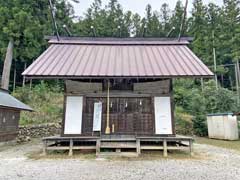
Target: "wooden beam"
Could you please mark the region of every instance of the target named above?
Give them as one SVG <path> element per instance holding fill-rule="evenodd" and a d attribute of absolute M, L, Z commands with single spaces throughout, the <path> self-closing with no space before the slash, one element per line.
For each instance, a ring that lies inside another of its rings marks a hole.
<path fill-rule="evenodd" d="M 140 139 L 137 139 L 136 142 L 136 148 L 138 156 L 141 154 L 141 150 Z"/>
<path fill-rule="evenodd" d="M 193 156 L 194 156 L 193 147 L 193 140 L 191 140 L 189 141 L 190 155 Z"/>
<path fill-rule="evenodd" d="M 163 156 L 166 157 L 168 156 L 167 151 L 167 141 L 168 140 L 164 139 L 163 144 Z"/>
<path fill-rule="evenodd" d="M 10 75 L 11 68 L 13 56 L 13 39 L 10 39 L 8 45 L 5 59 L 4 63 L 3 74 L 2 72 L 1 88 L 8 90 L 9 87 Z"/>
<path fill-rule="evenodd" d="M 116 151 L 116 153 L 121 153 L 121 149 L 119 148 L 117 148 Z"/>
<path fill-rule="evenodd" d="M 96 144 L 96 155 L 99 155 L 101 151 L 100 149 L 101 147 L 101 140 L 99 139 L 97 139 Z"/>
<path fill-rule="evenodd" d="M 43 140 L 43 155 L 46 156 L 47 154 L 47 140 Z"/>
<path fill-rule="evenodd" d="M 73 139 L 70 139 L 69 152 L 69 156 L 72 156 L 73 154 Z"/>

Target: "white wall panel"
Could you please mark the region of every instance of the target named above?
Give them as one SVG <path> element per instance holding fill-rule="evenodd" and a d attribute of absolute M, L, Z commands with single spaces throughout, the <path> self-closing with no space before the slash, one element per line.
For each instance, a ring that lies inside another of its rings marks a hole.
<path fill-rule="evenodd" d="M 66 104 L 65 119 L 65 123 L 64 134 L 81 134 L 82 124 L 82 120 L 83 102 L 83 97 L 77 96 L 67 96 L 66 99 Z"/>
<path fill-rule="evenodd" d="M 170 97 L 155 97 L 154 99 L 155 117 L 155 126 L 156 134 L 172 134 L 172 125 L 171 108 L 171 101 Z"/>

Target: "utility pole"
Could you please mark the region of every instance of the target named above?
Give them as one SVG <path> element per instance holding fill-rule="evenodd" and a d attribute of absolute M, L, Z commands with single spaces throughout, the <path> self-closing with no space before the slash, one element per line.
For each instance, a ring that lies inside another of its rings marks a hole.
<path fill-rule="evenodd" d="M 204 90 L 204 81 L 202 77 L 201 79 L 201 85 L 202 93 Z"/>
<path fill-rule="evenodd" d="M 213 29 L 212 33 L 213 43 L 212 41 L 213 45 L 213 53 L 214 67 L 215 81 L 216 85 L 216 89 L 218 89 L 218 81 L 216 71 L 217 73 L 217 69 L 216 56 L 215 41 L 215 32 Z"/>
<path fill-rule="evenodd" d="M 239 105 L 239 99 L 240 95 L 239 88 L 239 79 L 238 75 L 237 64 L 235 64 L 235 73 L 236 85 L 237 97 L 237 101 Z"/>
<path fill-rule="evenodd" d="M 178 41 L 182 40 L 181 39 L 182 34 L 184 34 L 184 26 L 187 13 L 188 1 L 189 0 L 186 0 L 185 6 L 182 18 L 182 22 L 180 27 L 179 38 L 178 36 Z"/>
<path fill-rule="evenodd" d="M 92 31 L 93 37 L 96 37 L 96 31 L 94 27 L 95 26 L 92 26 L 90 27 Z"/>
<path fill-rule="evenodd" d="M 238 78 L 238 83 L 240 83 L 240 71 L 239 64 L 239 60 L 237 60 L 236 63 L 237 70 Z"/>
<path fill-rule="evenodd" d="M 9 87 L 10 75 L 11 68 L 13 56 L 13 40 L 12 37 L 9 41 L 8 45 L 5 59 L 4 64 L 1 83 L 1 88 L 8 90 Z"/>
<path fill-rule="evenodd" d="M 23 76 L 22 87 L 25 87 L 26 78 L 27 77 Z M 25 71 L 27 66 L 26 62 L 24 62 L 24 71 Z"/>
<path fill-rule="evenodd" d="M 118 35 L 120 39 L 121 37 L 121 26 L 119 24 L 118 29 Z"/>
<path fill-rule="evenodd" d="M 143 37 L 147 36 L 146 35 L 147 29 L 147 25 L 145 23 L 143 33 Z"/>
<path fill-rule="evenodd" d="M 167 37 L 171 37 L 170 36 L 172 33 L 176 28 L 174 27 L 173 26 L 169 32 L 168 31 Z"/>
<path fill-rule="evenodd" d="M 57 23 L 56 23 L 54 11 L 52 2 L 53 1 L 49 0 L 50 9 L 51 13 L 52 21 L 53 19 L 53 27 L 54 25 L 55 32 L 57 36 L 57 39 L 59 42 L 60 38 L 58 31 Z"/>
<path fill-rule="evenodd" d="M 67 25 L 64 24 L 63 27 L 68 35 L 68 36 L 72 36 L 72 34 L 68 28 Z"/>

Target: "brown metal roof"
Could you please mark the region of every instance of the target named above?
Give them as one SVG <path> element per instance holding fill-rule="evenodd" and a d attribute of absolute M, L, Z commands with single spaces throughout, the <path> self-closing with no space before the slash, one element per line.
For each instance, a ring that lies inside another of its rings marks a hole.
<path fill-rule="evenodd" d="M 160 77 L 169 77 L 208 76 L 214 75 L 191 50 L 186 46 L 189 42 L 185 41 L 172 41 L 148 40 L 149 39 L 142 40 L 112 39 L 108 40 L 78 39 L 62 39 L 59 41 L 53 39 L 49 41 L 50 47 L 31 65 L 23 72 L 23 75 L 33 78 L 72 78 L 115 77 Z"/>

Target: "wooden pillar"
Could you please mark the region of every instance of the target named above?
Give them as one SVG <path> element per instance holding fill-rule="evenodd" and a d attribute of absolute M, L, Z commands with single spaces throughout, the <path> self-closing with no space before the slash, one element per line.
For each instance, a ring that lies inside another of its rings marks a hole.
<path fill-rule="evenodd" d="M 110 113 L 109 110 L 110 112 L 109 107 L 109 100 L 110 102 L 109 98 L 110 100 L 109 96 L 110 94 L 109 93 L 110 89 L 109 91 L 110 85 L 109 79 L 108 81 L 108 85 L 107 89 L 108 87 L 107 92 L 107 110 L 106 125 L 105 134 L 110 134 L 110 129 L 109 114 Z"/>
<path fill-rule="evenodd" d="M 32 90 L 32 79 L 30 79 L 30 90 Z"/>
<path fill-rule="evenodd" d="M 97 139 L 96 144 L 96 155 L 99 155 L 100 151 L 101 142 L 100 139 Z"/>
<path fill-rule="evenodd" d="M 164 139 L 163 144 L 163 156 L 166 157 L 168 156 L 167 149 L 167 141 L 168 140 Z"/>
<path fill-rule="evenodd" d="M 73 139 L 70 139 L 69 150 L 69 156 L 72 156 L 73 154 Z"/>
<path fill-rule="evenodd" d="M 141 152 L 140 139 L 137 139 L 136 142 L 136 146 L 137 154 L 138 156 L 142 153 Z"/>
<path fill-rule="evenodd" d="M 116 153 L 121 153 L 121 149 L 119 148 L 117 148 L 116 151 Z"/>
<path fill-rule="evenodd" d="M 191 157 L 192 156 L 194 156 L 193 147 L 193 142 L 192 138 L 189 142 L 189 148 Z"/>
<path fill-rule="evenodd" d="M 2 75 L 1 84 L 1 88 L 8 90 L 9 87 L 10 75 L 11 68 L 13 56 L 13 40 L 11 39 L 8 44 L 7 51 L 5 59 L 4 64 Z"/>
<path fill-rule="evenodd" d="M 46 156 L 47 154 L 47 140 L 43 140 L 43 156 Z"/>

